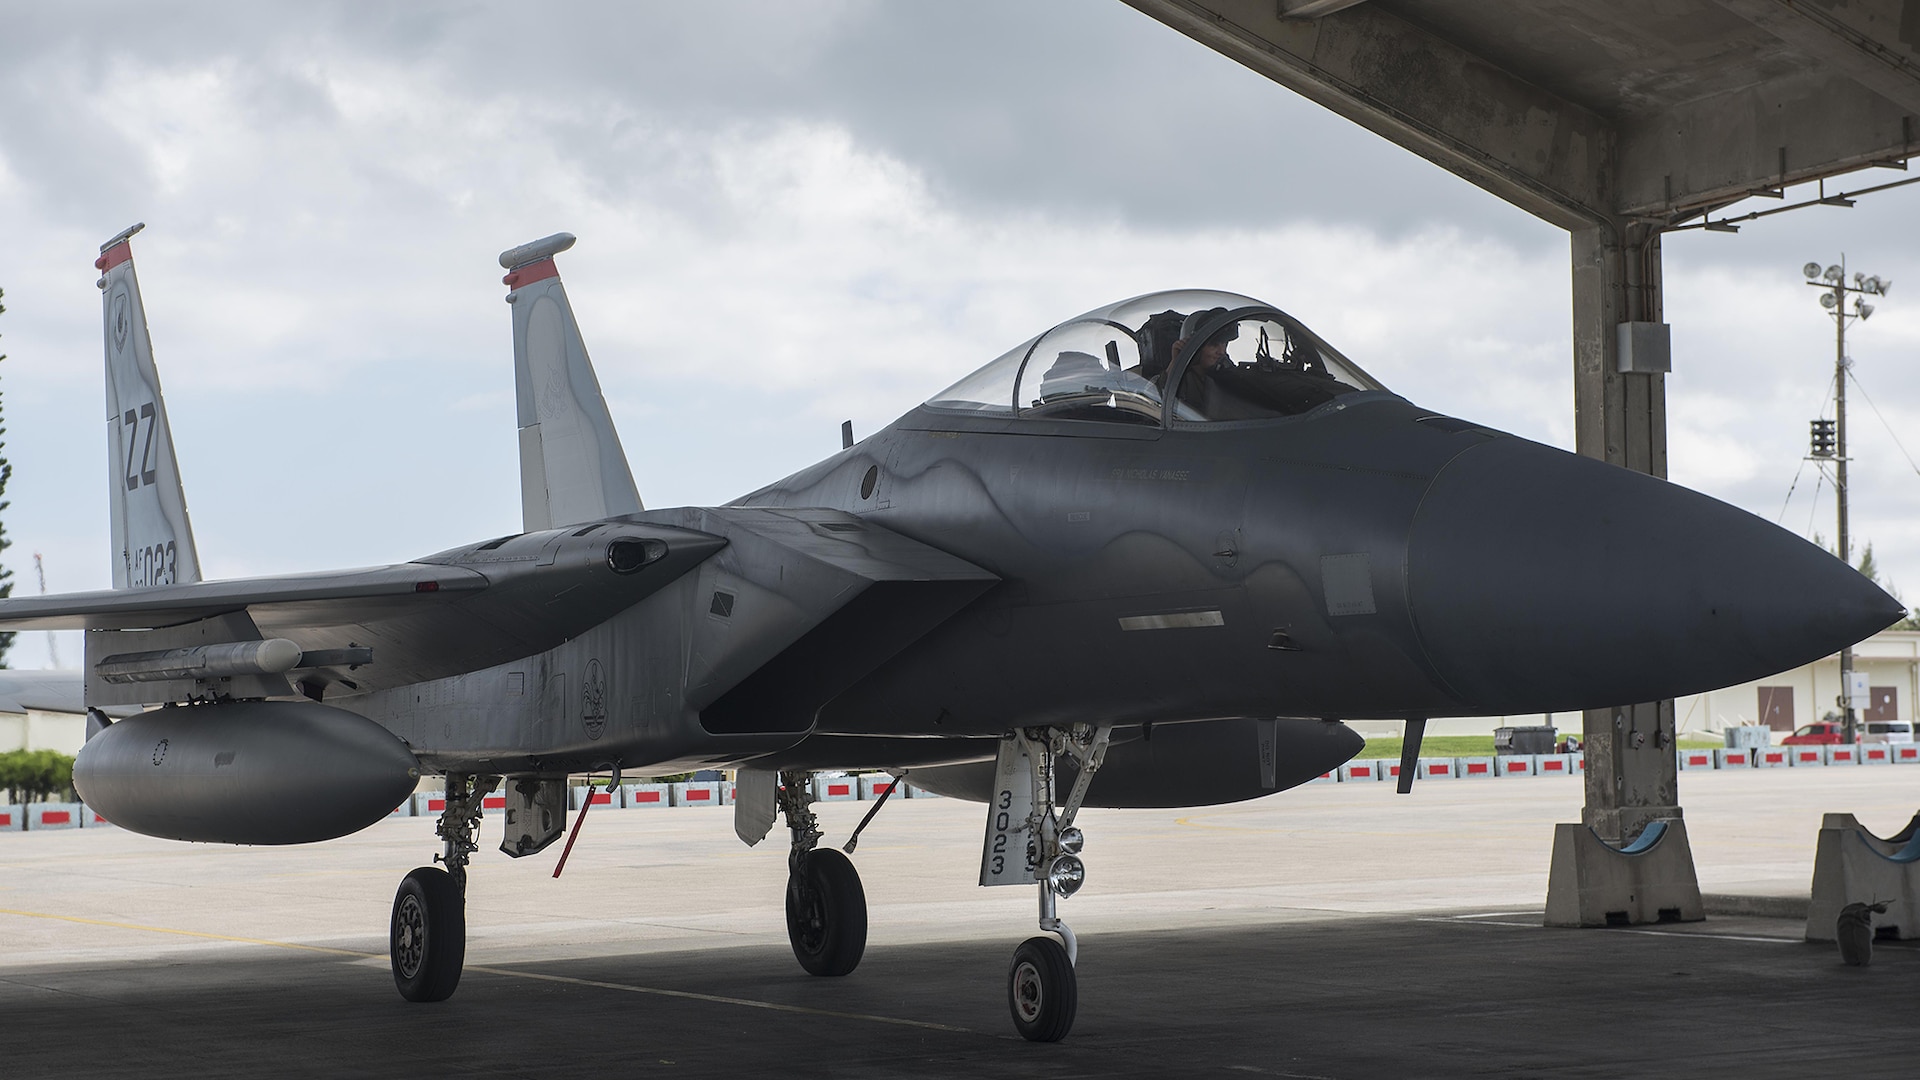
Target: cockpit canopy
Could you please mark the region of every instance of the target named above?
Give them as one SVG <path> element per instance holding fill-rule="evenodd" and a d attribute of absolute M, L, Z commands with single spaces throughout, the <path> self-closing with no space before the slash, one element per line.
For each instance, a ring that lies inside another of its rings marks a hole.
<path fill-rule="evenodd" d="M 1088 312 L 1014 348 L 927 402 L 931 408 L 1023 417 L 1099 421 L 1149 425 L 1267 419 L 1307 413 L 1343 395 L 1385 388 L 1286 313 L 1260 301 L 1230 293 L 1190 290 L 1149 294 Z M 1169 396 L 1175 402 L 1170 419 L 1165 412 Z"/>

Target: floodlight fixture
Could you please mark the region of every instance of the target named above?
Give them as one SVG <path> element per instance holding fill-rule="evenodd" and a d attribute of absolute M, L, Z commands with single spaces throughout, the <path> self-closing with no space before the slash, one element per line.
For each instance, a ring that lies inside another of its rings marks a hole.
<path fill-rule="evenodd" d="M 1871 315 L 1874 310 L 1873 306 L 1864 302 L 1856 300 L 1856 311 L 1859 318 L 1865 320 Z"/>
<path fill-rule="evenodd" d="M 1840 282 L 1843 277 L 1843 269 L 1839 264 L 1828 265 L 1823 275 L 1825 280 L 1832 282 Z"/>
<path fill-rule="evenodd" d="M 1821 274 L 1821 267 L 1819 263 L 1815 262 L 1807 262 L 1803 268 L 1803 274 L 1809 281 L 1818 280 Z"/>
<path fill-rule="evenodd" d="M 1837 306 L 1837 301 L 1832 293 L 1823 293 L 1820 298 L 1820 302 L 1823 307 L 1832 310 Z"/>

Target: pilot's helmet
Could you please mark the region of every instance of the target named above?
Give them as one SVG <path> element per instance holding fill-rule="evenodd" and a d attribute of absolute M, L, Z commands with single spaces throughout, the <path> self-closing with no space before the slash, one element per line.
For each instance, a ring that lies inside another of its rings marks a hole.
<path fill-rule="evenodd" d="M 1180 337 L 1192 347 L 1202 343 L 1192 341 L 1195 334 L 1206 324 L 1227 313 L 1227 309 L 1222 306 L 1195 312 L 1187 317 L 1182 325 Z M 1221 330 L 1210 336 L 1209 341 L 1222 342 L 1236 339 L 1238 335 L 1238 324 L 1230 321 Z"/>

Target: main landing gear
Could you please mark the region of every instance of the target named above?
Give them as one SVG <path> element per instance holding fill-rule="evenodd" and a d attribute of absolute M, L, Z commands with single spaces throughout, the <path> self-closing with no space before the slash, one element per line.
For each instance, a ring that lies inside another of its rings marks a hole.
<path fill-rule="evenodd" d="M 478 846 L 477 833 L 482 821 L 484 797 L 499 783 L 499 777 L 448 777 L 445 808 L 436 829 L 446 848 L 438 859 L 447 869 L 431 866 L 417 868 L 404 877 L 395 897 L 390 926 L 390 961 L 397 988 L 406 1000 L 418 1002 L 445 1001 L 459 985 L 464 963 L 466 865 Z"/>
<path fill-rule="evenodd" d="M 792 836 L 785 904 L 787 927 L 794 954 L 804 970 L 816 976 L 842 976 L 854 971 L 863 956 L 868 927 L 866 899 L 857 871 L 842 851 L 817 848 L 821 833 L 811 807 L 810 776 L 804 772 L 781 772 L 778 800 Z"/>
<path fill-rule="evenodd" d="M 1036 880 L 1039 892 L 1039 929 L 1054 936 L 1031 937 L 1016 948 L 1008 976 L 1008 1002 L 1016 1031 L 1031 1042 L 1061 1041 L 1071 1030 L 1077 1011 L 1077 938 L 1057 913 L 1057 900 L 1073 895 L 1085 881 L 1085 867 L 1079 856 L 1085 837 L 1072 823 L 1103 760 L 1111 731 L 1109 726 L 1080 725 L 1019 730 L 1003 745 L 996 777 L 996 796 L 991 808 L 982 884 L 1012 883 L 1015 879 Z M 1073 786 L 1065 799 L 1055 803 L 1056 764 L 1068 758 L 1077 766 Z M 996 852 L 1025 847 L 1027 874 L 1006 874 L 1004 864 L 995 864 Z M 1005 840 L 1023 832 L 1027 843 L 1008 845 Z M 1022 802 L 1027 812 L 1023 822 L 1017 815 Z"/>

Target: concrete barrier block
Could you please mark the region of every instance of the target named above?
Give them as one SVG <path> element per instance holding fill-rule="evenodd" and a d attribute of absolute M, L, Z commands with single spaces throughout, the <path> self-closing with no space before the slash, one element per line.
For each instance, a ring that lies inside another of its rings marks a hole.
<path fill-rule="evenodd" d="M 1555 754 L 1551 755 L 1537 755 L 1536 760 L 1536 774 L 1543 776 L 1561 776 L 1574 775 L 1574 758 L 1578 755 L 1564 754 Z"/>
<path fill-rule="evenodd" d="M 721 781 L 719 785 L 721 805 L 732 807 L 735 803 L 735 783 L 731 781 Z"/>
<path fill-rule="evenodd" d="M 28 804 L 26 830 L 80 828 L 81 803 L 35 803 Z"/>
<path fill-rule="evenodd" d="M 1464 757 L 1455 759 L 1455 775 L 1462 779 L 1491 778 L 1497 775 L 1495 768 L 1495 759 L 1491 757 Z"/>
<path fill-rule="evenodd" d="M 663 807 L 669 805 L 669 785 L 654 783 L 624 785 L 621 787 L 622 805 L 626 808 L 640 808 Z"/>
<path fill-rule="evenodd" d="M 1825 747 L 1816 745 L 1799 745 L 1788 748 L 1790 762 L 1792 767 L 1817 767 L 1826 765 Z"/>
<path fill-rule="evenodd" d="M 1417 780 L 1450 779 L 1456 777 L 1455 758 L 1433 758 L 1423 757 L 1418 759 Z"/>
<path fill-rule="evenodd" d="M 1684 820 L 1666 819 L 1650 823 L 1632 843 L 1620 848 L 1607 843 L 1584 824 L 1556 824 L 1545 919 L 1548 926 L 1599 926 L 1702 921 L 1705 917 Z"/>
<path fill-rule="evenodd" d="M 438 817 L 444 809 L 445 802 L 443 792 L 418 792 L 411 797 L 413 815 L 417 817 Z"/>
<path fill-rule="evenodd" d="M 1710 749 L 1690 749 L 1677 751 L 1678 766 L 1681 771 L 1696 770 L 1710 770 L 1715 767 L 1714 750 Z"/>
<path fill-rule="evenodd" d="M 1743 748 L 1737 749 L 1715 749 L 1713 752 L 1715 767 L 1721 769 L 1741 769 L 1751 767 L 1752 759 L 1750 750 Z"/>
<path fill-rule="evenodd" d="M 1530 777 L 1536 775 L 1536 759 L 1534 755 L 1506 755 L 1493 758 L 1499 777 Z"/>
<path fill-rule="evenodd" d="M 1386 759 L 1379 759 L 1380 776 L 1381 780 L 1397 784 L 1400 776 L 1400 764 L 1398 758 L 1390 758 Z"/>
<path fill-rule="evenodd" d="M 719 805 L 719 782 L 714 781 L 676 783 L 669 786 L 671 804 L 676 807 L 693 806 L 703 806 L 707 807 Z"/>
<path fill-rule="evenodd" d="M 1340 781 L 1345 782 L 1373 782 L 1378 780 L 1383 773 L 1382 762 L 1377 759 L 1360 759 L 1349 761 L 1339 767 Z"/>
<path fill-rule="evenodd" d="M 79 822 L 82 828 L 105 828 L 118 827 L 84 804 L 80 804 Z"/>
<path fill-rule="evenodd" d="M 915 799 L 929 799 L 944 798 L 940 794 L 909 784 L 905 788 L 906 794 Z"/>
<path fill-rule="evenodd" d="M 857 782 L 853 777 L 842 776 L 838 777 L 816 776 L 813 780 L 814 798 L 818 802 L 851 801 L 858 799 Z"/>
<path fill-rule="evenodd" d="M 1753 754 L 1753 765 L 1757 768 L 1785 768 L 1791 766 L 1791 754 L 1787 748 L 1769 747 L 1755 750 Z"/>
<path fill-rule="evenodd" d="M 609 791 L 603 786 L 588 787 L 584 786 L 571 786 L 569 790 L 568 808 L 577 812 L 590 800 L 593 805 L 605 807 L 619 807 L 621 794 L 617 791 Z"/>
<path fill-rule="evenodd" d="M 1920 938 L 1920 814 L 1891 838 L 1883 839 L 1865 830 L 1851 813 L 1826 813 L 1816 840 L 1816 859 L 1804 937 L 1810 941 L 1835 941 L 1836 923 L 1841 909 L 1849 903 L 1887 902 L 1887 912 L 1871 916 L 1875 932 L 1905 939 Z"/>
<path fill-rule="evenodd" d="M 25 806 L 10 804 L 0 804 L 0 831 L 17 831 L 24 830 L 25 824 Z"/>
<path fill-rule="evenodd" d="M 1855 745 L 1835 745 L 1831 744 L 1821 747 L 1824 757 L 1824 763 L 1829 766 L 1842 765 L 1859 765 L 1859 747 Z"/>
<path fill-rule="evenodd" d="M 1890 744 L 1876 743 L 1866 743 L 1857 747 L 1859 763 L 1866 765 L 1882 765 L 1891 764 L 1893 760 L 1892 748 Z"/>
<path fill-rule="evenodd" d="M 863 800 L 877 800 L 894 780 L 892 775 L 885 773 L 870 773 L 859 776 L 859 798 Z M 897 797 L 903 793 L 896 788 L 892 797 Z"/>
<path fill-rule="evenodd" d="M 1913 764 L 1920 763 L 1920 744 L 1892 744 L 1893 752 L 1892 761 L 1896 764 Z"/>
<path fill-rule="evenodd" d="M 1586 768 L 1585 752 L 1583 751 L 1566 755 L 1569 759 L 1572 775 L 1584 775 Z"/>

